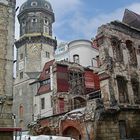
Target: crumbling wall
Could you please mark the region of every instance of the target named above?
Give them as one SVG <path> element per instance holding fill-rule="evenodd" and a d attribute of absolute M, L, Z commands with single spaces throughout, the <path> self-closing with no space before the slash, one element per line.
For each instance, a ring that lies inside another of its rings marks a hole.
<path fill-rule="evenodd" d="M 120 22 L 115 21 L 108 24 L 101 26 L 98 31 L 97 40 L 99 48 L 100 68 L 99 74 L 101 82 L 100 83 L 102 100 L 103 98 L 104 111 L 100 113 L 100 109 L 96 110 L 95 114 L 99 113 L 99 118 L 95 119 L 94 126 L 96 126 L 96 135 L 95 139 L 106 140 L 116 140 L 130 138 L 140 138 L 139 130 L 140 126 L 139 120 L 140 112 L 139 92 L 140 94 L 140 75 L 139 71 L 140 67 L 139 51 L 140 37 L 140 32 L 136 29 L 134 30 Z"/>
<path fill-rule="evenodd" d="M 137 31 L 131 30 L 130 27 L 124 27 L 122 23 L 113 22 L 111 23 L 100 27 L 98 31 L 97 40 L 99 48 L 99 55 L 101 63 L 100 69 L 100 73 L 98 74 L 102 75 L 102 73 L 106 73 L 108 76 L 108 80 L 106 79 L 102 79 L 109 82 L 109 86 L 106 82 L 106 86 L 102 80 L 100 84 L 102 90 L 100 91 L 103 93 L 103 97 L 107 97 L 110 101 L 110 103 L 117 101 L 119 103 L 135 105 L 133 104 L 139 104 L 139 101 L 133 101 L 137 98 L 139 100 L 139 96 L 138 93 L 140 88 L 139 87 L 139 76 L 140 78 L 139 70 L 140 66 L 139 65 L 139 53 L 138 55 L 137 51 L 139 48 L 140 40 L 139 42 L 140 35 Z M 134 75 L 132 74 L 136 73 L 137 77 L 137 80 L 130 75 Z M 109 92 L 105 94 L 104 93 L 104 92 L 109 90 Z M 131 36 L 131 35 L 133 31 L 133 36 Z"/>

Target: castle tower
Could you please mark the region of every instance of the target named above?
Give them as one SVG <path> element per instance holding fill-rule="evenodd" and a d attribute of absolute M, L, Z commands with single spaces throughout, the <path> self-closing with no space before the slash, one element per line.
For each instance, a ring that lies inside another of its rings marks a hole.
<path fill-rule="evenodd" d="M 13 54 L 14 36 L 14 30 L 15 12 L 15 7 L 16 1 L 14 0 L 0 0 L 0 140 L 12 140 L 13 136 L 13 132 L 7 132 L 7 129 L 11 128 L 12 131 L 14 124 L 12 111 L 13 95 Z"/>
<path fill-rule="evenodd" d="M 17 126 L 24 128 L 22 129 L 27 129 L 27 125 L 33 121 L 33 97 L 35 93 L 35 89 L 31 88 L 30 83 L 34 81 L 33 80 L 37 79 L 39 74 L 42 70 L 43 67 L 46 62 L 51 60 L 54 59 L 54 52 L 56 45 L 56 41 L 52 36 L 52 24 L 55 22 L 53 10 L 51 4 L 46 0 L 27 0 L 21 7 L 19 11 L 18 18 L 20 25 L 20 39 L 15 43 L 17 50 L 17 61 L 16 76 L 14 88 L 14 111 L 17 116 L 16 120 L 17 122 Z"/>

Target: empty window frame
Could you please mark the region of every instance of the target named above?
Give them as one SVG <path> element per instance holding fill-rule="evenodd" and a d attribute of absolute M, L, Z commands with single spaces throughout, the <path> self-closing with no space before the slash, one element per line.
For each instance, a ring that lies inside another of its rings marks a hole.
<path fill-rule="evenodd" d="M 140 90 L 140 85 L 139 81 L 135 78 L 132 78 L 131 81 L 133 91 L 134 99 L 134 100 L 136 104 L 140 104 L 140 94 L 139 96 Z"/>
<path fill-rule="evenodd" d="M 130 65 L 135 66 L 137 66 L 137 61 L 136 52 L 134 47 L 132 41 L 128 40 L 126 42 L 126 46 L 129 52 L 130 60 Z"/>
<path fill-rule="evenodd" d="M 111 43 L 113 50 L 114 57 L 116 61 L 121 62 L 123 62 L 123 53 L 121 45 L 121 41 L 116 37 L 112 37 L 111 39 Z"/>
<path fill-rule="evenodd" d="M 127 79 L 126 81 L 125 77 L 121 76 L 117 76 L 117 83 L 118 87 L 119 99 L 120 103 L 129 103 L 128 94 L 127 83 Z"/>

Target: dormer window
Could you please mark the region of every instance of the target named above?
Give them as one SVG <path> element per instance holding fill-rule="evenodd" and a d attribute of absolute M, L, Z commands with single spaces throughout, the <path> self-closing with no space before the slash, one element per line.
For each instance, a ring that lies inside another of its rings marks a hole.
<path fill-rule="evenodd" d="M 44 24 L 47 25 L 49 25 L 48 19 L 46 17 L 44 20 Z"/>
<path fill-rule="evenodd" d="M 33 2 L 32 1 L 31 6 L 37 6 L 37 2 Z"/>
<path fill-rule="evenodd" d="M 36 17 L 35 19 L 34 17 L 32 20 L 33 23 L 36 23 L 37 21 Z"/>
<path fill-rule="evenodd" d="M 48 4 L 45 4 L 45 7 L 49 9 L 50 8 Z"/>

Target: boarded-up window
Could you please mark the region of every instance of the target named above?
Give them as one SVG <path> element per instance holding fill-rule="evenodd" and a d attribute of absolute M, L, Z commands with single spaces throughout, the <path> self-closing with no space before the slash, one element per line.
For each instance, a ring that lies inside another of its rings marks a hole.
<path fill-rule="evenodd" d="M 96 74 L 92 72 L 94 71 L 85 71 L 84 77 L 85 81 L 85 83 L 86 91 L 88 89 L 92 89 L 87 91 L 89 91 L 92 92 L 90 91 L 99 90 L 100 89 L 100 85 L 99 76 Z"/>
<path fill-rule="evenodd" d="M 128 94 L 127 83 L 127 79 L 126 81 L 125 77 L 121 76 L 117 76 L 117 82 L 118 86 L 119 98 L 120 103 L 128 103 L 129 102 L 128 98 Z"/>
<path fill-rule="evenodd" d="M 57 88 L 58 92 L 67 92 L 69 90 L 68 77 L 68 70 L 67 66 L 65 66 L 57 65 Z"/>

